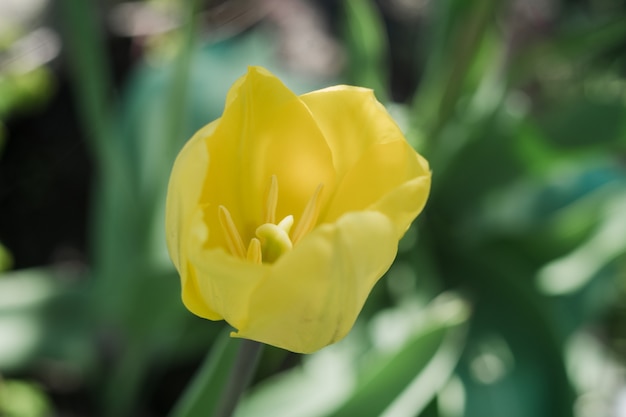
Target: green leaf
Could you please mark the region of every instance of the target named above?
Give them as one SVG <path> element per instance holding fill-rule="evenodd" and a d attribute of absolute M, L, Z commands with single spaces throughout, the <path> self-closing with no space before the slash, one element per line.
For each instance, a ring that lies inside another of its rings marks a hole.
<path fill-rule="evenodd" d="M 419 331 L 398 351 L 381 358 L 378 363 L 371 366 L 371 371 L 358 385 L 353 395 L 328 417 L 346 417 L 376 415 L 418 415 L 422 409 L 428 405 L 431 400 L 452 374 L 462 347 L 463 324 L 467 318 L 469 311 L 464 302 L 457 298 L 444 298 L 435 302 L 429 310 L 429 319 L 423 328 Z"/>
<path fill-rule="evenodd" d="M 11 370 L 25 365 L 33 357 L 44 340 L 45 332 L 50 323 L 46 320 L 49 316 L 44 313 L 46 305 L 56 296 L 62 292 L 62 286 L 58 284 L 52 269 L 27 269 L 4 273 L 0 277 L 0 369 Z"/>
<path fill-rule="evenodd" d="M 555 103 L 555 107 L 540 115 L 539 122 L 545 131 L 545 135 L 552 144 L 562 149 L 578 148 L 583 150 L 596 149 L 612 145 L 617 145 L 623 138 L 626 133 L 626 108 L 620 95 L 611 93 L 600 97 L 595 97 L 589 94 L 566 98 Z"/>
<path fill-rule="evenodd" d="M 563 333 L 556 322 L 549 300 L 537 292 L 532 279 L 536 267 L 515 244 L 501 241 L 469 245 L 442 224 L 438 224 L 430 237 L 435 246 L 433 254 L 438 258 L 441 275 L 446 277 L 452 285 L 460 285 L 471 291 L 475 308 L 466 353 L 461 360 L 458 369 L 465 388 L 467 401 L 464 416 L 471 417 L 495 416 L 520 417 L 531 416 L 572 417 L 575 397 L 565 367 L 563 355 Z M 430 228 L 434 225 L 431 217 Z"/>
<path fill-rule="evenodd" d="M 0 272 L 6 271 L 6 270 L 10 269 L 13 264 L 13 258 L 10 252 L 5 246 L 0 243 Z M 2 143 L 2 126 L 0 123 L 0 150 Z"/>
<path fill-rule="evenodd" d="M 103 37 L 96 17 L 94 3 L 77 0 L 61 0 L 58 5 L 62 21 L 63 41 L 66 46 L 68 62 L 74 77 L 74 91 L 78 104 L 78 108 L 87 137 L 94 150 L 99 158 L 106 158 L 108 163 L 112 163 L 114 158 L 113 140 L 110 129 L 112 81 L 106 56 Z"/>
<path fill-rule="evenodd" d="M 581 25 L 562 28 L 553 36 L 545 38 L 542 42 L 532 43 L 527 49 L 522 51 L 514 57 L 510 68 L 509 79 L 515 83 L 523 82 L 538 72 L 552 72 L 564 69 L 570 70 L 574 67 L 579 67 L 587 61 L 598 67 L 606 68 L 606 64 L 598 57 L 623 43 L 626 34 L 626 26 L 621 15 L 610 21 L 586 21 Z"/>
<path fill-rule="evenodd" d="M 378 11 L 374 2 L 369 0 L 355 1 L 346 0 L 342 2 L 345 12 L 345 37 L 350 57 L 348 61 L 349 65 L 349 70 L 350 83 L 373 89 L 379 99 L 383 101 L 387 101 L 387 57 L 388 51 L 386 34 L 382 17 Z"/>

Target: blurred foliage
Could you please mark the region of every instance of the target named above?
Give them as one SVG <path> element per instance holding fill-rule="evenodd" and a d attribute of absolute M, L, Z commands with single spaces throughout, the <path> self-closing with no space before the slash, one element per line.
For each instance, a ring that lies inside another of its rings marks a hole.
<path fill-rule="evenodd" d="M 0 391 L 0 411 L 2 416 L 9 417 L 44 417 L 50 414 L 50 406 L 49 401 L 39 386 L 19 381 L 0 381 L 2 389 Z"/>
<path fill-rule="evenodd" d="M 340 82 L 369 86 L 386 103 L 414 146 L 430 160 L 434 185 L 427 208 L 403 239 L 396 262 L 374 290 L 351 334 L 342 342 L 304 358 L 270 347 L 264 352 L 255 382 L 235 413 L 240 417 L 250 416 L 611 417 L 626 415 L 618 400 L 625 390 L 625 360 L 626 146 L 626 8 L 617 1 L 398 1 L 287 2 L 272 10 L 272 2 L 220 2 L 144 1 L 124 10 L 114 1 L 105 12 L 128 19 L 112 26 L 128 33 L 111 34 L 92 2 L 60 0 L 54 4 L 64 52 L 61 67 L 70 72 L 77 109 L 96 169 L 91 199 L 89 266 L 62 264 L 4 272 L 0 278 L 0 373 L 0 414 L 10 416 L 63 415 L 77 401 L 86 416 L 167 415 L 182 417 L 204 415 L 216 404 L 239 343 L 227 338 L 228 326 L 195 318 L 181 306 L 177 274 L 167 258 L 163 235 L 163 204 L 170 167 L 178 150 L 197 128 L 220 116 L 227 88 L 251 65 L 265 65 L 299 93 Z M 33 37 L 12 27 L 10 34 L 0 33 L 0 124 L 21 109 L 42 108 L 55 89 L 54 72 L 44 58 L 33 67 L 23 66 L 20 38 L 54 49 L 55 37 L 44 31 Z M 300 21 L 303 16 L 313 22 L 322 15 L 331 21 L 320 30 L 334 34 L 343 54 L 340 73 L 296 72 L 286 43 L 301 40 L 314 61 L 319 52 L 309 44 L 317 32 Z M 117 83 L 108 42 L 112 36 L 125 37 L 133 64 L 123 83 Z M 0 233 L 0 270 L 10 266 L 10 244 Z M 181 394 L 191 376 L 190 367 L 199 369 L 191 390 Z M 17 139 L 0 127 L 0 144 Z"/>
<path fill-rule="evenodd" d="M 0 26 L 0 120 L 4 119 L 13 113 L 28 110 L 34 107 L 43 106 L 54 90 L 54 80 L 52 72 L 45 64 L 58 54 L 58 39 L 49 31 L 45 29 L 39 29 L 28 32 L 24 30 L 17 30 L 10 26 Z"/>

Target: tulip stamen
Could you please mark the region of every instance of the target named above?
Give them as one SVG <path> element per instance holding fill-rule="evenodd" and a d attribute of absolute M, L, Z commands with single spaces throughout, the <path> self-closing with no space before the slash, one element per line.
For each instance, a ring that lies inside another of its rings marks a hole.
<path fill-rule="evenodd" d="M 291 239 L 294 245 L 315 226 L 320 210 L 320 203 L 319 196 L 323 188 L 323 184 L 319 184 L 306 206 L 298 223 Z"/>
<path fill-rule="evenodd" d="M 275 218 L 278 199 L 278 184 L 277 177 L 275 174 L 271 176 L 270 184 L 266 199 L 265 216 L 265 223 L 270 223 L 275 224 L 276 220 Z"/>
<path fill-rule="evenodd" d="M 249 244 L 247 252 L 247 257 L 246 257 L 248 261 L 257 264 L 262 264 L 262 248 L 260 240 L 257 238 L 252 238 Z"/>
<path fill-rule="evenodd" d="M 247 258 L 247 252 L 242 239 L 234 222 L 230 213 L 226 207 L 219 205 L 218 212 L 219 221 L 225 236 L 227 245 L 232 254 L 241 258 Z"/>
<path fill-rule="evenodd" d="M 228 209 L 221 204 L 218 208 L 218 215 L 220 224 L 225 237 L 227 247 L 232 255 L 256 264 L 267 263 L 272 263 L 285 253 L 291 250 L 300 239 L 314 228 L 320 211 L 320 195 L 324 186 L 320 183 L 307 203 L 298 222 L 297 226 L 291 235 L 291 230 L 294 223 L 294 217 L 290 214 L 276 224 L 276 212 L 278 200 L 278 181 L 276 175 L 272 175 L 267 193 L 265 208 L 264 223 L 256 228 L 255 235 L 250 241 L 246 249 L 242 238 Z"/>

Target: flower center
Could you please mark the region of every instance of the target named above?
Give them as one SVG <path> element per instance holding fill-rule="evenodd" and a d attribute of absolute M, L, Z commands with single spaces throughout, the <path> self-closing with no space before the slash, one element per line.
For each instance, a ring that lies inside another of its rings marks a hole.
<path fill-rule="evenodd" d="M 294 221 L 293 215 L 288 215 L 276 224 L 276 210 L 278 203 L 278 181 L 276 175 L 272 175 L 270 181 L 264 209 L 264 223 L 258 227 L 255 232 L 256 237 L 251 238 L 247 249 L 227 207 L 220 205 L 218 209 L 218 216 L 222 230 L 226 239 L 226 243 L 231 254 L 254 263 L 273 263 L 283 254 L 291 250 L 301 239 L 305 235 L 313 229 L 319 215 L 320 205 L 319 197 L 323 187 L 323 183 L 318 186 L 305 207 L 295 229 L 291 231 Z"/>

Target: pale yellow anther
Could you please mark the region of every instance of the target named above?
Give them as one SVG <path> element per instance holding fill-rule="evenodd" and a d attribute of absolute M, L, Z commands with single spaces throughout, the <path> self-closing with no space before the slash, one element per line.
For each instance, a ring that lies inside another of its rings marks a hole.
<path fill-rule="evenodd" d="M 291 239 L 294 245 L 306 234 L 313 229 L 319 215 L 320 207 L 320 203 L 319 196 L 323 188 L 323 184 L 320 184 L 316 189 L 313 195 L 307 204 L 298 223 Z"/>
<path fill-rule="evenodd" d="M 247 252 L 247 260 L 252 263 L 257 264 L 261 264 L 263 259 L 262 258 L 262 252 L 261 243 L 258 238 L 252 238 L 249 244 Z"/>
<path fill-rule="evenodd" d="M 218 217 L 227 242 L 227 246 L 233 255 L 245 259 L 246 257 L 246 249 L 230 213 L 226 207 L 220 205 L 218 209 Z"/>
<path fill-rule="evenodd" d="M 265 223 L 275 223 L 276 210 L 278 201 L 278 181 L 276 175 L 272 175 L 266 199 L 265 216 Z"/>

